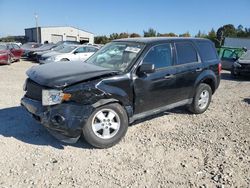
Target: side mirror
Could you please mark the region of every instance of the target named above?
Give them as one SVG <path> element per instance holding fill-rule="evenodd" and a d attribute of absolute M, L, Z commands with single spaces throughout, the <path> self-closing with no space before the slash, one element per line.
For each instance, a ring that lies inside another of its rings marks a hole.
<path fill-rule="evenodd" d="M 154 64 L 142 64 L 139 68 L 139 73 L 143 73 L 146 74 L 155 72 L 155 68 Z"/>
<path fill-rule="evenodd" d="M 78 52 L 79 51 L 74 51 L 73 54 L 77 54 Z"/>

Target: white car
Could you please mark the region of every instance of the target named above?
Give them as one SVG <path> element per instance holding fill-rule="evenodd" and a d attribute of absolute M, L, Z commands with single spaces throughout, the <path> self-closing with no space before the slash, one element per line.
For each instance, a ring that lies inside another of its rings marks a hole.
<path fill-rule="evenodd" d="M 81 45 L 67 45 L 62 49 L 52 54 L 52 55 L 41 61 L 40 62 L 41 64 L 45 63 L 63 61 L 84 61 L 87 59 L 99 49 L 99 48 L 93 46 Z"/>

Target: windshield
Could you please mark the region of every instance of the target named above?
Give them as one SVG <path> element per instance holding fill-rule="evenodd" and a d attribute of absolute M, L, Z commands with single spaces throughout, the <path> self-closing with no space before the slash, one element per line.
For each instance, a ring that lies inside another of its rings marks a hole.
<path fill-rule="evenodd" d="M 99 50 L 86 61 L 87 63 L 91 63 L 96 65 L 99 66 L 113 70 L 124 71 L 136 58 L 144 46 L 144 45 L 138 43 L 124 42 L 113 42 L 106 44 L 104 47 Z"/>
<path fill-rule="evenodd" d="M 64 45 L 61 45 L 57 46 L 51 49 L 55 50 L 53 51 L 58 51 L 64 48 Z"/>
<path fill-rule="evenodd" d="M 0 50 L 6 50 L 7 49 L 6 45 L 4 45 L 0 44 Z"/>
<path fill-rule="evenodd" d="M 64 46 L 62 49 L 58 50 L 57 51 L 61 53 L 68 53 L 74 50 L 74 48 L 75 50 L 77 46 Z"/>
<path fill-rule="evenodd" d="M 250 60 L 250 50 L 247 51 L 247 52 L 243 54 L 240 58 L 240 60 Z"/>

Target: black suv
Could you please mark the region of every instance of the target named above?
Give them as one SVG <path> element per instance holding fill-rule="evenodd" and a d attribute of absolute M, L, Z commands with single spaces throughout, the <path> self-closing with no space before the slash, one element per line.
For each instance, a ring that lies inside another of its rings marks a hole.
<path fill-rule="evenodd" d="M 82 134 L 87 142 L 96 147 L 103 148 L 110 147 L 119 142 L 126 132 L 129 124 L 136 120 L 180 106 L 187 106 L 190 111 L 197 114 L 203 113 L 208 107 L 210 103 L 212 95 L 218 87 L 220 82 L 220 77 L 221 65 L 213 43 L 205 39 L 181 38 L 136 38 L 132 39 L 124 39 L 116 40 L 106 45 L 89 58 L 86 62 L 62 62 L 54 63 L 33 67 L 27 71 L 28 78 L 25 83 L 24 88 L 26 92 L 21 101 L 22 105 L 57 138 L 62 141 L 70 143 L 76 142 Z"/>

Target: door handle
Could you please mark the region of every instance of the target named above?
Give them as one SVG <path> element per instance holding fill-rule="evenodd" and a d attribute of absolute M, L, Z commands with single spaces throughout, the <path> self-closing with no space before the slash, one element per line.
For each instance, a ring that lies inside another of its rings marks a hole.
<path fill-rule="evenodd" d="M 204 69 L 201 68 L 198 68 L 197 67 L 196 72 L 200 72 Z"/>
<path fill-rule="evenodd" d="M 167 74 L 167 75 L 163 77 L 166 79 L 170 79 L 174 78 L 174 75 L 172 74 Z"/>

